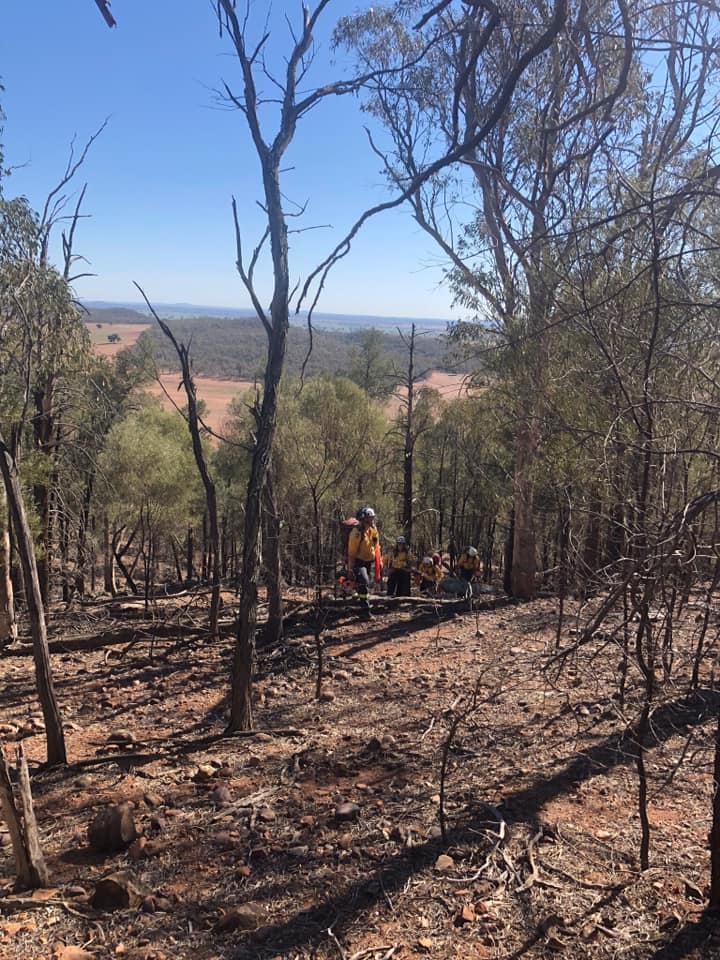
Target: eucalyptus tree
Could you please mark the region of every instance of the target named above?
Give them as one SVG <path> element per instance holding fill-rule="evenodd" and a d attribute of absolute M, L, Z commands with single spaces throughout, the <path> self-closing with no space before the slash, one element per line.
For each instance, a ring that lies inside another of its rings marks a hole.
<path fill-rule="evenodd" d="M 97 495 L 102 497 L 110 519 L 117 526 L 129 526 L 139 530 L 136 552 L 143 562 L 145 600 L 148 605 L 163 547 L 169 543 L 172 536 L 182 535 L 187 528 L 190 519 L 197 515 L 202 499 L 189 436 L 182 418 L 174 413 L 163 411 L 157 403 L 150 403 L 137 410 L 132 410 L 112 427 L 98 461 L 98 484 Z"/>
<path fill-rule="evenodd" d="M 381 401 L 389 398 L 397 384 L 397 374 L 392 361 L 387 355 L 385 344 L 386 335 L 380 330 L 373 328 L 362 331 L 359 344 L 350 350 L 350 362 L 347 374 L 350 379 L 361 387 L 369 397 Z"/>
<path fill-rule="evenodd" d="M 344 377 L 321 376 L 308 380 L 299 394 L 295 383 L 290 382 L 282 393 L 275 458 L 278 499 L 288 520 L 296 547 L 311 563 L 316 585 L 322 582 L 324 564 L 336 558 L 338 519 L 345 516 L 358 495 L 358 488 L 366 485 L 379 468 L 378 458 L 387 429 L 387 421 L 379 406 L 359 387 Z"/>
<path fill-rule="evenodd" d="M 326 98 L 353 93 L 383 73 L 403 69 L 397 65 L 377 67 L 345 80 L 332 80 L 310 88 L 308 84 L 314 34 L 320 18 L 331 8 L 330 0 L 321 0 L 313 10 L 304 7 L 302 24 L 292 37 L 281 77 L 273 76 L 266 52 L 270 36 L 263 22 L 256 39 L 251 40 L 252 6 L 243 17 L 238 16 L 234 0 L 218 0 L 217 11 L 222 33 L 228 35 L 240 69 L 239 93 L 230 82 L 224 86 L 223 99 L 237 108 L 247 125 L 260 166 L 267 227 L 249 258 L 242 244 L 239 220 L 236 212 L 237 267 L 268 340 L 268 353 L 246 502 L 239 626 L 232 675 L 232 692 L 229 731 L 252 728 L 251 690 L 257 610 L 258 544 L 263 490 L 272 454 L 277 414 L 278 391 L 283 369 L 287 338 L 291 289 L 287 215 L 283 193 L 284 172 L 282 162 L 296 136 L 299 122 Z M 452 143 L 445 143 L 396 193 L 395 197 L 364 212 L 322 263 L 307 278 L 300 291 L 300 304 L 309 298 L 311 314 L 320 297 L 329 269 L 350 250 L 353 238 L 369 217 L 401 204 L 442 169 L 467 154 L 486 137 L 506 111 L 518 81 L 530 63 L 553 43 L 565 19 L 565 0 L 557 0 L 553 9 L 530 29 L 516 49 L 516 56 L 487 93 L 485 119 L 471 132 L 458 132 Z M 418 26 L 428 30 L 419 46 L 401 48 L 393 44 L 403 63 L 420 61 L 446 30 L 443 24 L 432 30 L 442 11 L 453 5 L 449 1 L 417 11 Z M 467 35 L 476 62 L 487 48 L 489 39 L 502 26 L 494 11 L 478 6 L 474 25 L 484 27 Z M 270 310 L 265 309 L 254 275 L 266 240 L 271 244 Z M 273 103 L 278 109 L 274 133 L 266 134 Z M 273 94 L 264 97 L 261 85 L 270 80 Z M 299 90 L 300 80 L 308 93 Z M 458 96 L 464 82 L 458 81 Z"/>
<path fill-rule="evenodd" d="M 5 201 L 0 196 L 0 473 L 8 506 L 23 574 L 25 597 L 32 636 L 36 683 L 46 727 L 47 759 L 49 764 L 66 763 L 66 751 L 62 721 L 54 689 L 49 654 L 45 616 L 36 560 L 35 545 L 18 468 L 17 456 L 19 435 L 25 423 L 31 402 L 30 391 L 33 383 L 30 366 L 26 362 L 29 350 L 27 317 L 23 308 L 24 285 L 33 286 L 36 279 L 32 253 L 36 237 L 34 216 L 25 200 Z M 2 549 L 3 567 L 0 572 L 3 582 L 3 617 L 12 631 L 13 607 L 11 593 L 8 589 L 10 556 L 9 551 Z M 8 543 L 3 522 L 3 542 Z"/>
<path fill-rule="evenodd" d="M 486 344 L 489 337 L 502 352 L 503 368 L 497 375 L 511 378 L 515 392 L 514 531 L 512 589 L 518 597 L 531 597 L 535 590 L 534 470 L 541 443 L 547 366 L 560 279 L 557 269 L 572 249 L 572 223 L 568 218 L 569 198 L 587 197 L 594 190 L 593 161 L 601 146 L 618 134 L 617 103 L 634 82 L 630 15 L 624 0 L 598 0 L 592 4 L 570 3 L 559 40 L 527 66 L 514 91 L 512 106 L 456 167 L 430 180 L 407 198 L 416 220 L 438 244 L 448 261 L 448 279 L 459 303 L 478 317 L 476 331 Z M 388 179 L 397 186 L 408 182 L 423 163 L 428 148 L 438 136 L 454 143 L 461 129 L 466 139 L 485 124 L 495 80 L 511 69 L 530 24 L 551 14 L 544 6 L 517 1 L 494 9 L 504 26 L 489 39 L 484 57 L 477 57 L 473 39 L 483 27 L 484 6 L 458 11 L 450 5 L 441 5 L 445 39 L 422 64 L 403 73 L 401 80 L 375 84 L 366 108 L 382 120 L 392 143 L 382 154 Z M 394 45 L 410 43 L 406 3 L 346 20 L 337 39 L 352 48 L 364 68 L 387 62 Z M 468 326 L 459 333 L 467 338 Z"/>

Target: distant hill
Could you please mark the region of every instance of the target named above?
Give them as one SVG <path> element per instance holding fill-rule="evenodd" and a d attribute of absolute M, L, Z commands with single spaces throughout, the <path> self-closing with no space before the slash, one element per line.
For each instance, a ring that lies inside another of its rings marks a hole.
<path fill-rule="evenodd" d="M 250 311 L 200 316 L 167 312 L 164 305 L 157 305 L 157 313 L 168 320 L 177 339 L 189 345 L 195 373 L 200 376 L 222 379 L 252 379 L 261 375 L 265 364 L 267 344 L 265 331 L 259 321 Z M 349 368 L 353 350 L 359 348 L 364 333 L 373 326 L 384 334 L 384 353 L 403 371 L 407 364 L 407 348 L 396 331 L 398 327 L 408 334 L 412 319 L 404 322 L 392 317 L 394 326 L 389 326 L 391 318 L 355 317 L 351 326 L 316 326 L 313 337 L 313 350 L 305 371 L 309 376 L 323 372 L 343 373 Z M 447 359 L 447 345 L 441 331 L 421 327 L 416 321 L 421 334 L 416 341 L 415 369 L 459 370 Z M 84 304 L 89 311 L 88 323 L 148 323 L 149 314 L 125 305 L 104 307 L 92 304 Z M 299 323 L 290 327 L 286 357 L 286 369 L 292 375 L 299 374 L 308 351 L 309 337 L 305 326 Z M 142 332 L 141 339 L 151 341 L 153 353 L 160 368 L 173 371 L 179 369 L 176 354 L 171 345 L 153 323 L 149 331 Z M 372 322 L 384 319 L 388 325 L 384 329 Z"/>
<path fill-rule="evenodd" d="M 326 313 L 315 313 L 313 317 L 314 326 L 321 329 L 354 330 L 373 328 L 387 331 L 399 328 L 407 331 L 414 322 L 418 330 L 428 330 L 440 334 L 445 332 L 450 319 L 350 315 Z M 153 305 L 158 314 L 164 318 L 192 318 L 255 317 L 254 309 L 246 308 L 212 307 L 182 303 L 158 303 Z M 150 313 L 145 304 L 129 302 L 84 301 L 83 306 L 92 313 L 97 310 L 117 312 L 117 320 L 112 322 L 146 322 Z M 302 326 L 306 324 L 306 315 L 301 314 L 291 320 L 291 324 Z M 110 318 L 105 317 L 105 322 L 110 322 Z"/>

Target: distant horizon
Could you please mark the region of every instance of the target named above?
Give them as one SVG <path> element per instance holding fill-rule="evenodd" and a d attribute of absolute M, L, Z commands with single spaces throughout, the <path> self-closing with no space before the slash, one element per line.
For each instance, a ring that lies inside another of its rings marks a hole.
<path fill-rule="evenodd" d="M 448 318 L 434 317 L 435 318 L 403 316 L 343 313 L 317 311 L 312 315 L 315 325 L 326 328 L 335 326 L 356 328 L 364 326 L 382 328 L 413 323 L 419 328 L 444 332 L 452 320 Z M 234 316 L 251 317 L 256 316 L 254 308 L 204 305 L 185 302 L 157 302 L 152 305 L 158 313 L 191 316 Z M 127 309 L 149 316 L 150 312 L 145 302 L 79 299 L 85 308 L 106 309 Z M 300 313 L 290 321 L 300 323 L 306 318 L 306 313 Z"/>

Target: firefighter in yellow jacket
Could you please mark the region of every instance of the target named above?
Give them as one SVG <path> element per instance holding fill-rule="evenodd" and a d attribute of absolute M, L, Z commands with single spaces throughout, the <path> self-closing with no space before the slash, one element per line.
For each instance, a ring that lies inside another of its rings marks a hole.
<path fill-rule="evenodd" d="M 411 554 L 405 536 L 397 536 L 395 547 L 383 558 L 383 565 L 388 568 L 387 589 L 387 595 L 400 597 L 405 596 L 410 596 L 411 590 L 411 569 L 413 565 L 413 558 Z"/>
<path fill-rule="evenodd" d="M 418 564 L 417 571 L 419 582 L 419 587 L 420 593 L 435 593 L 437 589 L 437 584 L 443 577 L 443 573 L 441 565 L 435 560 L 433 556 L 425 556 L 422 561 Z"/>
<path fill-rule="evenodd" d="M 482 565 L 477 549 L 469 545 L 461 555 L 457 563 L 456 571 L 458 576 L 469 583 L 481 573 Z"/>
<path fill-rule="evenodd" d="M 360 524 L 352 529 L 348 539 L 347 569 L 355 581 L 362 614 L 365 619 L 372 619 L 369 600 L 369 590 L 371 579 L 379 580 L 382 564 L 380 557 L 379 536 L 376 525 L 376 513 L 370 506 L 361 508 L 357 515 Z"/>

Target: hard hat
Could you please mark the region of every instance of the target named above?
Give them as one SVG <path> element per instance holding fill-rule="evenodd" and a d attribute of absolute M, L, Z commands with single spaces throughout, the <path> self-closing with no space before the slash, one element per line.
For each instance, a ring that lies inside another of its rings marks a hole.
<path fill-rule="evenodd" d="M 401 544 L 405 544 L 406 542 L 406 537 L 402 535 L 399 535 L 396 539 L 396 543 Z"/>
<path fill-rule="evenodd" d="M 365 506 L 359 511 L 359 515 L 361 519 L 375 519 L 376 515 L 375 511 L 369 506 Z"/>
<path fill-rule="evenodd" d="M 470 546 L 469 548 L 468 546 L 467 552 L 470 557 L 474 557 L 478 555 L 478 550 L 474 547 Z"/>
<path fill-rule="evenodd" d="M 431 556 L 425 556 L 423 559 L 423 564 L 426 565 L 432 565 L 433 561 Z"/>

